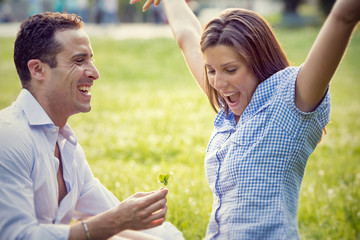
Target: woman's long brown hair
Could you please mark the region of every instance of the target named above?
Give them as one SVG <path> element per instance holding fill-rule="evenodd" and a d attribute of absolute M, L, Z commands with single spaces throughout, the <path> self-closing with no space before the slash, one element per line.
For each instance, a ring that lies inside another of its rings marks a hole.
<path fill-rule="evenodd" d="M 213 47 L 219 45 L 225 45 L 231 47 L 241 55 L 255 74 L 261 83 L 275 73 L 289 66 L 288 60 L 278 41 L 275 36 L 271 27 L 260 15 L 252 11 L 244 9 L 228 9 L 212 20 L 205 26 L 200 43 L 202 53 L 209 47 Z M 228 114 L 229 107 L 223 98 L 209 83 L 208 79 L 206 79 L 206 93 L 211 105 L 217 113 L 220 108 L 224 108 Z"/>

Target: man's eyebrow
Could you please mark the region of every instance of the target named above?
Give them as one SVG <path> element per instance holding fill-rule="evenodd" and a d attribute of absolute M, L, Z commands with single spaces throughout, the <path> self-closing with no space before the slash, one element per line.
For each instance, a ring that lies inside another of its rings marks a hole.
<path fill-rule="evenodd" d="M 80 53 L 73 55 L 72 58 L 81 57 L 88 57 L 89 55 L 90 54 L 84 53 Z M 91 59 L 93 56 L 92 52 L 90 55 L 90 57 Z"/>

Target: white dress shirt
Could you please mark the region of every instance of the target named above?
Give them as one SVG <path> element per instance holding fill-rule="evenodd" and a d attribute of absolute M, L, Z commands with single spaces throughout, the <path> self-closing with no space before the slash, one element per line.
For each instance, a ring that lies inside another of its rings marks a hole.
<path fill-rule="evenodd" d="M 76 136 L 67 124 L 60 132 L 34 97 L 27 90 L 23 89 L 15 102 L 9 107 L 0 111 L 0 239 L 68 239 L 70 228 L 69 224 L 72 218 L 94 215 L 114 207 L 119 203 L 118 199 L 93 176 L 81 147 L 77 142 Z M 58 193 L 57 173 L 60 161 L 54 157 L 55 143 L 58 142 L 63 164 L 63 176 L 68 193 L 58 206 Z"/>

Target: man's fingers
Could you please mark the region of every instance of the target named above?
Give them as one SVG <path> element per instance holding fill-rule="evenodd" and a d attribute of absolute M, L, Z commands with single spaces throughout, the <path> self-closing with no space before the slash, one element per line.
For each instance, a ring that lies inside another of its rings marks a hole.
<path fill-rule="evenodd" d="M 154 227 L 161 225 L 166 219 L 167 206 L 164 206 L 166 207 L 154 213 L 147 218 L 147 220 L 148 224 L 145 224 L 151 228 Z"/>
<path fill-rule="evenodd" d="M 160 200 L 165 198 L 168 192 L 168 190 L 166 189 L 160 189 L 144 197 L 144 199 L 143 199 L 146 204 L 145 208 L 146 208 L 151 205 L 159 201 Z"/>
<path fill-rule="evenodd" d="M 134 194 L 133 197 L 140 198 L 145 197 L 154 193 L 155 192 L 138 192 Z"/>
<path fill-rule="evenodd" d="M 145 209 L 143 210 L 147 213 L 145 214 L 151 215 L 161 211 L 161 210 L 166 208 L 167 199 L 166 198 L 164 199 L 159 200 L 161 201 L 156 202 L 153 204 L 149 206 Z"/>
<path fill-rule="evenodd" d="M 154 221 L 148 223 L 142 226 L 144 227 L 141 229 L 148 229 L 153 228 L 159 226 L 163 224 L 165 220 L 165 218 L 161 218 L 163 219 L 158 219 Z"/>
<path fill-rule="evenodd" d="M 157 220 L 158 219 L 165 219 L 167 211 L 167 206 L 165 206 L 165 207 L 151 214 L 148 219 L 152 222 Z"/>
<path fill-rule="evenodd" d="M 153 221 L 150 223 L 151 227 L 151 228 L 159 226 L 163 223 L 165 223 L 163 222 L 167 219 L 164 218 L 163 218 Z"/>
<path fill-rule="evenodd" d="M 156 191 L 150 192 L 140 192 L 136 193 L 128 199 L 130 200 L 128 201 L 134 201 L 133 209 L 136 211 L 141 211 L 143 216 L 145 217 L 162 208 L 165 206 L 167 201 L 166 196 L 168 192 L 168 190 L 163 188 Z"/>

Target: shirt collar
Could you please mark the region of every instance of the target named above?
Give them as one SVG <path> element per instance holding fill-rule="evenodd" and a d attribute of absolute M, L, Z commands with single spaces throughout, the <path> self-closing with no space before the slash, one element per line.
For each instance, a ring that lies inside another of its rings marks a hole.
<path fill-rule="evenodd" d="M 35 125 L 42 126 L 47 125 L 50 129 L 54 130 L 55 128 L 58 129 L 54 124 L 50 118 L 42 107 L 30 92 L 26 89 L 22 89 L 16 101 L 20 105 L 24 112 L 27 118 L 30 125 Z M 61 129 L 60 128 L 60 133 L 63 137 L 74 145 L 78 144 L 77 143 L 77 139 L 74 133 L 68 124 L 64 124 L 66 125 Z"/>
<path fill-rule="evenodd" d="M 60 135 L 61 135 L 68 141 L 75 146 L 77 145 L 77 140 L 76 136 L 69 125 L 67 124 L 61 129 L 60 130 Z"/>
<path fill-rule="evenodd" d="M 248 115 L 252 116 L 268 105 L 271 100 L 273 95 L 277 91 L 279 78 L 276 77 L 277 74 L 275 74 L 258 85 L 258 86 L 254 93 L 250 103 L 249 104 L 245 111 L 245 114 Z"/>
<path fill-rule="evenodd" d="M 28 120 L 30 125 L 54 125 L 54 124 L 43 108 L 41 106 L 30 92 L 26 89 L 22 89 L 16 101 L 21 107 L 23 110 Z"/>
<path fill-rule="evenodd" d="M 281 78 L 278 76 L 281 76 L 281 71 L 279 71 L 265 80 L 259 84 L 254 93 L 252 97 L 251 101 L 245 110 L 240 119 L 240 123 L 243 124 L 245 123 L 255 115 L 259 112 L 263 110 L 265 108 L 273 101 L 273 97 L 278 90 L 279 88 Z"/>
<path fill-rule="evenodd" d="M 214 121 L 214 125 L 218 132 L 224 132 L 228 131 L 233 130 L 235 129 L 236 123 L 234 116 L 234 115 L 230 109 L 229 110 L 229 114 L 227 115 L 224 109 L 220 109 L 220 110 Z"/>

